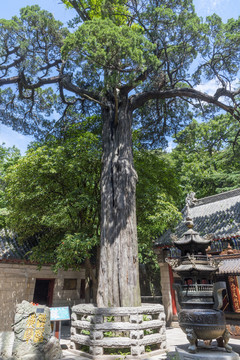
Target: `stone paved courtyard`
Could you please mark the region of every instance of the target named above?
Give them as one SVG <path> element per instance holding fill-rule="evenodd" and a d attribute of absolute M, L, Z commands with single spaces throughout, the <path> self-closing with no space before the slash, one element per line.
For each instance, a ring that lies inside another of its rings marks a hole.
<path fill-rule="evenodd" d="M 167 347 L 168 351 L 167 355 L 159 355 L 149 358 L 146 354 L 146 359 L 157 360 L 164 360 L 162 359 L 174 360 L 175 350 L 175 346 L 183 345 L 188 343 L 185 335 L 180 328 L 167 328 L 166 334 L 167 338 Z M 69 351 L 70 343 L 70 334 L 69 327 L 62 327 L 62 334 L 61 343 L 63 350 L 63 360 L 90 360 L 85 357 L 79 356 L 77 352 Z M 232 347 L 234 351 L 240 355 L 240 340 L 234 339 L 230 339 L 229 343 Z M 0 335 L 2 336 L 5 334 L 1 333 Z"/>
<path fill-rule="evenodd" d="M 168 357 L 160 355 L 149 358 L 148 358 L 146 354 L 146 359 L 157 360 L 167 359 L 171 360 L 174 359 L 175 351 L 175 346 L 187 344 L 188 342 L 186 336 L 182 331 L 180 328 L 167 328 L 166 334 L 167 336 L 167 347 L 168 351 L 167 356 Z M 63 336 L 63 340 L 62 338 L 61 343 L 65 349 L 64 351 L 63 349 L 64 358 L 62 359 L 67 360 L 90 360 L 84 357 L 81 357 L 71 351 L 67 350 L 67 348 L 70 344 L 70 340 L 68 334 L 68 330 L 64 328 Z M 234 339 L 230 339 L 230 340 L 229 344 L 232 346 L 234 351 L 240 355 L 240 340 Z"/>

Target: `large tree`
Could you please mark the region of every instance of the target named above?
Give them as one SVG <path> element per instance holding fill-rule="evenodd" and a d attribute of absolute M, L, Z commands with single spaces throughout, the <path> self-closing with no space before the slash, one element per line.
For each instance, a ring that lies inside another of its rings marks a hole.
<path fill-rule="evenodd" d="M 225 25 L 217 15 L 210 16 L 204 24 L 195 13 L 191 0 L 67 0 L 62 2 L 76 10 L 76 18 L 71 22 L 74 29 L 70 32 L 54 19 L 52 15 L 36 6 L 21 9 L 20 17 L 1 21 L 0 38 L 1 73 L 0 84 L 3 88 L 1 94 L 1 120 L 18 130 L 43 136 L 50 131 L 62 137 L 69 122 L 77 120 L 72 114 L 78 112 L 81 121 L 81 113 L 90 114 L 100 112 L 102 120 L 102 142 L 103 148 L 101 186 L 101 247 L 98 295 L 98 306 L 135 306 L 140 304 L 137 245 L 135 193 L 136 189 L 137 175 L 133 165 L 132 142 L 132 126 L 142 130 L 142 137 L 148 147 L 152 141 L 161 141 L 165 135 L 175 131 L 189 119 L 188 104 L 206 109 L 206 105 L 226 111 L 238 119 L 239 111 L 237 100 L 240 90 L 230 86 L 237 76 L 240 51 L 240 20 L 230 19 Z M 199 90 L 196 85 L 214 78 L 219 86 L 214 95 L 209 95 Z M 57 113 L 61 115 L 59 121 L 54 122 Z"/>

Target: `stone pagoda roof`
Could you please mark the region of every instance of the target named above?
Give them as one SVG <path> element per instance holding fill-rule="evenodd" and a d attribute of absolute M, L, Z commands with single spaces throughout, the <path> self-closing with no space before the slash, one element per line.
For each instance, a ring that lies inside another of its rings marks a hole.
<path fill-rule="evenodd" d="M 198 232 L 200 236 L 205 236 L 213 240 L 222 239 L 226 239 L 240 236 L 240 188 L 234 190 L 211 196 L 199 199 L 196 199 L 193 193 L 188 196 L 187 201 L 189 208 L 189 215 L 192 219 L 194 224 L 194 230 Z M 183 216 L 183 220 L 177 225 L 174 231 L 169 230 L 155 241 L 155 246 L 171 246 L 176 238 L 181 238 L 186 229 L 184 218 L 186 218 L 187 206 L 185 206 L 182 212 Z"/>
<path fill-rule="evenodd" d="M 183 234 L 181 238 L 177 239 L 176 239 L 174 243 L 177 245 L 187 245 L 191 243 L 202 244 L 209 244 L 210 240 L 209 239 L 205 239 L 200 236 L 199 233 L 194 230 L 190 228 L 190 229 Z"/>
<path fill-rule="evenodd" d="M 196 265 L 190 264 L 182 264 L 174 268 L 174 271 L 177 272 L 190 272 L 194 270 L 200 272 L 212 272 L 216 270 L 216 268 L 210 265 L 202 264 L 194 264 Z"/>

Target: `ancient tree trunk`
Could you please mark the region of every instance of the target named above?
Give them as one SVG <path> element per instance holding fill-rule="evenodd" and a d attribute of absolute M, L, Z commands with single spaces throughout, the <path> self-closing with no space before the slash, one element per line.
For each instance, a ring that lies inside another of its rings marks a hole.
<path fill-rule="evenodd" d="M 91 300 L 95 303 L 96 303 L 97 291 L 97 276 L 96 272 L 94 272 L 92 265 L 89 258 L 86 258 L 85 263 L 85 302 L 90 304 Z M 92 292 L 92 300 L 91 297 L 91 290 Z"/>
<path fill-rule="evenodd" d="M 133 166 L 132 141 L 131 135 L 132 117 L 132 113 L 128 106 L 128 102 L 125 98 L 120 100 L 116 116 L 114 104 L 110 110 L 103 110 L 103 157 L 101 185 L 101 247 L 100 258 L 99 279 L 97 301 L 98 307 L 129 306 L 139 306 L 141 302 L 140 296 L 139 279 L 137 235 L 136 224 L 136 211 L 135 198 L 137 175 Z"/>

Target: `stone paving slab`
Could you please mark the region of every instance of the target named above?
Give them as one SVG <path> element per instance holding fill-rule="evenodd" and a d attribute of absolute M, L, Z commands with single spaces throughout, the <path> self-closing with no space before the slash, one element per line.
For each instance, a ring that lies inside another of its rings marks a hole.
<path fill-rule="evenodd" d="M 173 360 L 176 354 L 175 351 L 175 347 L 183 345 L 188 343 L 186 336 L 180 328 L 167 328 L 166 332 L 167 342 L 167 358 L 165 354 L 165 359 Z M 63 338 L 61 340 L 61 344 L 63 348 L 63 360 L 89 360 L 89 358 L 81 356 L 75 352 L 69 350 L 70 346 L 70 332 L 66 332 L 68 333 L 63 334 Z M 232 347 L 234 351 L 240 355 L 240 340 L 236 339 L 230 339 L 229 343 Z M 164 359 L 164 355 L 159 355 L 149 358 L 146 353 L 146 360 L 160 360 Z M 3 335 L 6 336 L 6 334 L 0 333 L 0 340 Z"/>
<path fill-rule="evenodd" d="M 172 360 L 176 357 L 175 347 L 178 346 L 184 345 L 188 345 L 187 337 L 186 336 L 180 328 L 167 328 L 166 332 L 167 342 L 167 351 L 166 355 L 159 355 L 153 356 L 149 358 L 146 353 L 146 360 L 158 360 L 167 359 Z M 77 354 L 69 350 L 63 350 L 63 354 L 64 354 L 63 360 L 89 360 L 89 358 L 77 355 Z M 240 340 L 234 339 L 230 339 L 229 343 L 237 354 L 240 354 Z M 66 345 L 69 349 L 70 344 L 70 340 L 66 338 L 66 339 L 61 340 L 61 343 Z"/>
<path fill-rule="evenodd" d="M 63 360 L 89 360 L 89 358 L 85 356 L 80 356 L 77 351 L 69 350 L 63 350 Z M 141 360 L 163 360 L 167 359 L 167 357 L 166 353 L 162 353 L 164 354 L 161 354 L 153 356 L 149 356 L 146 354 L 143 358 L 142 356 Z M 116 355 L 116 359 L 119 359 L 118 355 Z M 137 357 L 132 358 L 136 360 L 137 360 Z"/>
<path fill-rule="evenodd" d="M 215 359 L 222 360 L 239 360 L 239 355 L 235 352 L 228 352 L 221 350 L 223 349 L 216 348 L 212 348 L 208 349 L 204 348 L 199 348 L 197 353 L 192 354 L 187 351 L 188 347 L 188 345 L 181 345 L 177 347 L 176 346 L 176 351 L 179 360 L 217 360 Z"/>
<path fill-rule="evenodd" d="M 188 345 L 187 337 L 186 336 L 180 328 L 168 328 L 166 331 L 167 342 L 168 354 L 168 358 L 169 360 L 174 359 L 175 355 L 176 355 L 175 348 L 177 346 L 181 346 Z M 233 351 L 240 355 L 240 340 L 231 338 L 228 345 L 232 346 Z M 217 359 L 216 355 L 214 359 Z"/>
<path fill-rule="evenodd" d="M 188 342 L 186 336 L 180 328 L 167 328 L 166 332 L 167 342 L 167 351 L 166 355 L 160 355 L 152 356 L 151 358 L 146 355 L 146 360 L 160 360 L 165 359 L 172 360 L 174 359 L 176 355 L 175 348 L 177 346 L 188 345 Z M 77 355 L 77 354 L 69 350 L 63 350 L 63 354 L 64 354 L 63 360 L 89 360 L 89 358 Z M 237 354 L 240 354 L 240 340 L 234 339 L 230 339 L 229 343 Z M 69 339 L 63 339 L 65 340 L 61 340 L 61 343 L 66 345 L 69 347 L 70 343 Z"/>

